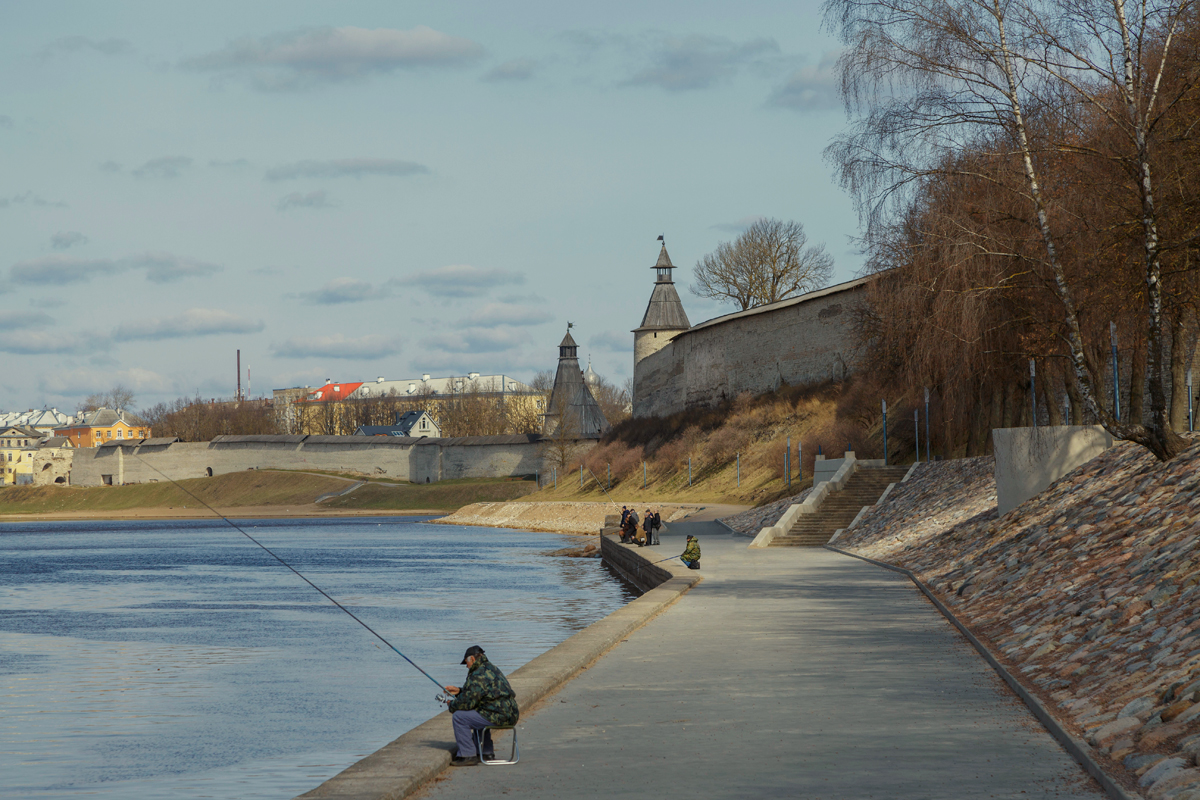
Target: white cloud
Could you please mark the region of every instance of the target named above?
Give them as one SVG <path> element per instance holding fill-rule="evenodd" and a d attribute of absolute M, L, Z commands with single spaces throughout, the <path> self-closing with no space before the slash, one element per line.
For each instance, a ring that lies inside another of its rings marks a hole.
<path fill-rule="evenodd" d="M 316 190 L 308 193 L 295 192 L 281 198 L 276 205 L 277 211 L 284 211 L 295 208 L 321 209 L 335 207 L 329 199 L 329 194 L 324 190 Z"/>
<path fill-rule="evenodd" d="M 532 78 L 538 67 L 538 61 L 528 58 L 519 58 L 504 62 L 496 66 L 484 75 L 481 80 L 491 82 L 524 81 Z"/>
<path fill-rule="evenodd" d="M 170 282 L 184 278 L 208 275 L 221 271 L 220 266 L 164 252 L 149 252 L 116 259 L 89 259 L 57 254 L 17 263 L 10 268 L 10 279 L 15 283 L 39 285 L 62 285 L 87 282 L 98 276 L 112 275 L 135 269 L 144 269 L 146 280 L 156 283 Z"/>
<path fill-rule="evenodd" d="M 370 282 L 348 277 L 342 277 L 329 282 L 319 289 L 314 291 L 300 293 L 300 297 L 306 302 L 318 305 L 331 305 L 360 302 L 385 297 L 389 293 L 386 287 L 374 287 Z"/>
<path fill-rule="evenodd" d="M 482 46 L 468 39 L 451 36 L 424 26 L 418 26 L 410 30 L 347 27 L 306 30 L 256 39 L 248 38 L 235 41 L 221 50 L 182 62 L 186 68 L 242 77 L 260 90 L 294 90 L 363 79 L 369 76 L 404 70 L 455 67 L 475 63 L 484 53 Z"/>
<path fill-rule="evenodd" d="M 121 370 L 110 367 L 98 368 L 80 368 L 64 370 L 52 370 L 45 372 L 39 380 L 39 388 L 42 393 L 59 398 L 83 398 L 91 394 L 106 391 L 116 384 L 123 385 L 138 394 L 156 394 L 177 391 L 172 382 L 157 372 L 138 367 Z"/>
<path fill-rule="evenodd" d="M 156 340 L 178 338 L 190 338 L 210 335 L 240 333 L 255 333 L 263 330 L 264 324 L 260 321 L 256 322 L 220 309 L 193 308 L 167 318 L 140 320 L 123 323 L 115 331 L 113 337 L 116 341 Z"/>
<path fill-rule="evenodd" d="M 37 327 L 43 327 L 54 322 L 53 318 L 42 312 L 32 312 L 9 310 L 0 310 L 0 330 L 13 330 Z"/>
<path fill-rule="evenodd" d="M 112 275 L 122 271 L 123 267 L 110 259 L 85 259 L 61 255 L 51 255 L 14 264 L 10 269 L 10 279 L 15 283 L 41 285 L 61 285 L 86 282 L 97 276 Z"/>
<path fill-rule="evenodd" d="M 527 302 L 514 301 L 511 299 L 505 299 L 498 302 L 489 302 L 468 315 L 468 323 L 473 326 L 506 325 L 524 326 L 541 324 L 553 320 L 555 316 L 547 307 L 547 303 L 537 298 L 532 298 Z"/>
<path fill-rule="evenodd" d="M 68 249 L 73 246 L 86 243 L 89 239 L 80 232 L 74 231 L 60 231 L 51 236 L 51 245 L 53 249 L 60 250 Z"/>
<path fill-rule="evenodd" d="M 328 336 L 310 337 L 293 337 L 283 342 L 271 345 L 273 355 L 284 358 L 318 358 L 359 359 L 376 359 L 398 354 L 402 350 L 399 339 L 376 335 L 368 335 L 356 338 L 349 338 L 339 333 Z"/>
<path fill-rule="evenodd" d="M 712 224 L 709 229 L 717 230 L 729 233 L 741 234 L 758 221 L 765 219 L 765 217 L 758 215 L 751 215 L 739 219 L 733 222 Z"/>
<path fill-rule="evenodd" d="M 191 166 L 193 162 L 191 158 L 184 156 L 165 156 L 149 160 L 139 167 L 133 170 L 131 174 L 138 178 L 165 179 L 172 179 L 178 177 L 183 170 Z"/>
<path fill-rule="evenodd" d="M 428 168 L 418 163 L 393 159 L 375 158 L 355 158 L 347 159 L 320 161 L 308 160 L 282 165 L 269 169 L 264 176 L 266 180 L 277 181 L 303 178 L 310 179 L 322 179 L 344 177 L 360 178 L 366 176 L 400 177 L 428 173 Z"/>
<path fill-rule="evenodd" d="M 412 274 L 410 279 L 404 281 L 405 285 L 414 285 L 434 295 L 459 297 L 482 296 L 498 286 L 524 284 L 524 275 L 496 268 L 478 267 L 470 265 L 450 265 Z"/>
<path fill-rule="evenodd" d="M 673 92 L 706 89 L 720 81 L 732 77 L 745 67 L 759 67 L 770 61 L 777 60 L 780 52 L 778 44 L 772 38 L 756 38 L 740 43 L 721 37 L 692 35 L 683 38 L 665 37 L 656 42 L 648 56 L 650 63 L 624 81 L 624 85 L 651 85 Z"/>
<path fill-rule="evenodd" d="M 121 263 L 132 268 L 145 268 L 147 280 L 154 283 L 164 283 L 173 282 L 186 277 L 201 277 L 223 271 L 220 266 L 163 252 L 148 252 L 124 258 Z"/>
<path fill-rule="evenodd" d="M 838 52 L 826 52 L 816 66 L 806 66 L 792 72 L 783 85 L 779 87 L 773 92 L 768 101 L 770 105 L 801 111 L 833 110 L 839 107 L 839 87 L 836 65 L 838 56 Z"/>
<path fill-rule="evenodd" d="M 66 207 L 66 203 L 59 201 L 51 201 L 31 191 L 26 192 L 8 197 L 0 197 L 0 208 L 6 208 L 12 205 L 22 205 L 34 207 Z"/>
<path fill-rule="evenodd" d="M 27 330 L 15 330 L 0 336 L 0 352 L 23 355 L 81 354 L 101 347 L 105 344 L 103 338 L 48 330 L 37 331 Z"/>
<path fill-rule="evenodd" d="M 457 329 L 425 338 L 422 343 L 433 350 L 451 353 L 491 353 L 509 350 L 530 343 L 532 339 L 528 332 L 519 328 L 506 326 L 499 326 L 488 328 L 469 327 Z"/>

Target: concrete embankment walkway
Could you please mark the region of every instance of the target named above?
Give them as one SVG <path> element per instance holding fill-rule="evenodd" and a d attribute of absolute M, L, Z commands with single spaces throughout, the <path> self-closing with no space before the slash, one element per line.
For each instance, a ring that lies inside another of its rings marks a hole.
<path fill-rule="evenodd" d="M 984 662 L 905 578 L 857 560 L 820 549 L 747 550 L 747 540 L 709 521 L 672 524 L 660 547 L 639 552 L 659 559 L 681 552 L 687 532 L 702 538 L 704 581 L 521 719 L 521 762 L 518 766 L 451 769 L 417 795 L 428 800 L 452 798 L 668 797 L 937 798 L 1103 798 L 1103 794 Z"/>

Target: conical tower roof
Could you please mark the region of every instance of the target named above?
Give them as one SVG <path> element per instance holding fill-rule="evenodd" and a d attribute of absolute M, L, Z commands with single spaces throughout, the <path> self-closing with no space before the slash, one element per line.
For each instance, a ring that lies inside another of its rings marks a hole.
<path fill-rule="evenodd" d="M 634 331 L 685 330 L 691 327 L 673 282 L 672 271 L 675 268 L 663 243 L 656 263 L 653 268 L 657 273 L 657 279 L 641 325 Z"/>
<path fill-rule="evenodd" d="M 560 347 L 559 363 L 547 411 L 544 416 L 543 431 L 544 435 L 562 435 L 572 439 L 597 439 L 610 428 L 609 424 L 589 388 L 588 383 L 578 363 L 576 345 L 568 330 Z"/>
<path fill-rule="evenodd" d="M 674 269 L 664 243 L 661 248 L 658 260 L 654 268 L 657 269 Z"/>

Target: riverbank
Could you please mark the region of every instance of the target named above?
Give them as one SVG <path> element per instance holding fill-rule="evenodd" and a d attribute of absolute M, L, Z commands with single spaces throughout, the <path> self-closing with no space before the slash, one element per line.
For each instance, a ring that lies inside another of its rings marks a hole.
<path fill-rule="evenodd" d="M 205 504 L 230 517 L 301 517 L 401 515 L 441 515 L 480 500 L 511 500 L 534 491 L 534 482 L 508 479 L 443 481 L 435 484 L 380 482 L 349 475 L 269 470 L 252 470 L 213 477 L 107 487 L 39 486 L 13 486 L 0 488 L 0 521 L 111 519 L 188 519 L 214 516 Z"/>
<path fill-rule="evenodd" d="M 1200 521 L 1200 444 L 1195 444 L 1169 464 L 1161 464 L 1135 444 L 1119 444 L 1003 517 L 997 517 L 991 458 L 923 464 L 880 505 L 835 544 L 845 550 L 912 570 L 1054 714 L 1068 731 L 1090 743 L 1106 771 L 1155 800 L 1200 796 L 1200 546 L 1195 535 Z"/>
<path fill-rule="evenodd" d="M 723 515 L 734 514 L 745 511 L 747 507 L 727 505 L 678 503 L 661 504 L 657 503 L 643 504 L 618 500 L 619 505 L 612 502 L 557 502 L 527 501 L 496 503 L 477 503 L 466 506 L 434 522 L 441 524 L 448 524 L 506 528 L 577 534 L 597 534 L 605 524 L 606 517 L 620 513 L 621 504 L 636 509 L 641 516 L 647 507 L 659 512 L 666 525 L 698 513 L 714 510 Z"/>

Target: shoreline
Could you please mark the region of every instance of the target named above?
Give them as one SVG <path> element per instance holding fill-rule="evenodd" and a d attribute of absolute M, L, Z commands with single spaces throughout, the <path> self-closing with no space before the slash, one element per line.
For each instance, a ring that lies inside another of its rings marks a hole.
<path fill-rule="evenodd" d="M 637 630 L 666 610 L 703 579 L 681 566 L 662 571 L 668 579 L 570 637 L 511 673 L 508 677 L 517 695 L 522 715 L 527 715 Z M 449 711 L 445 710 L 293 800 L 322 800 L 327 797 L 348 800 L 397 800 L 411 795 L 433 782 L 450 764 L 450 747 L 454 741 Z M 633 550 L 629 552 L 633 559 L 651 563 Z"/>
<path fill-rule="evenodd" d="M 370 517 L 420 516 L 439 517 L 450 513 L 440 509 L 388 510 L 327 509 L 310 506 L 299 506 L 282 509 L 269 506 L 247 506 L 228 508 L 217 508 L 219 515 L 202 508 L 147 508 L 105 512 L 88 512 L 84 511 L 0 514 L 0 524 L 7 522 L 99 521 L 128 520 L 209 519 L 218 520 L 223 518 L 238 519 L 271 518 Z"/>

